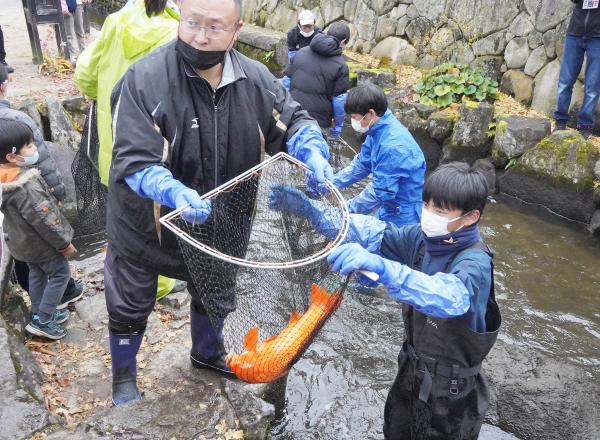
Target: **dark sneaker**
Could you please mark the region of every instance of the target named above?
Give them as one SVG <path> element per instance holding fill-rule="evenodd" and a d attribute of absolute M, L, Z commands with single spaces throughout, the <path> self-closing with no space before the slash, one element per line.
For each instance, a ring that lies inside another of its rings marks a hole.
<path fill-rule="evenodd" d="M 60 301 L 60 302 L 57 306 L 57 310 L 65 309 L 69 304 L 77 301 L 82 298 L 83 294 L 83 284 L 71 278 Z"/>
<path fill-rule="evenodd" d="M 30 323 L 26 327 L 26 331 L 33 335 L 38 336 L 44 337 L 52 340 L 56 340 L 61 339 L 67 335 L 67 330 L 55 321 L 51 319 L 46 323 L 42 323 L 39 319 L 39 315 L 34 315 Z"/>
<path fill-rule="evenodd" d="M 567 126 L 566 125 L 566 121 L 562 120 L 556 120 L 555 123 L 555 127 L 553 131 L 559 131 L 566 130 Z"/>
<path fill-rule="evenodd" d="M 55 321 L 57 324 L 61 324 L 65 322 L 69 319 L 70 315 L 70 311 L 67 308 L 59 310 L 57 308 L 52 315 L 51 320 Z"/>
<path fill-rule="evenodd" d="M 187 282 L 182 280 L 176 280 L 175 284 L 172 290 L 171 289 L 171 293 L 174 293 L 182 291 L 186 289 L 187 287 Z"/>
<path fill-rule="evenodd" d="M 584 140 L 588 140 L 591 137 L 592 133 L 590 129 L 586 128 L 579 128 L 578 130 Z"/>
<path fill-rule="evenodd" d="M 0 64 L 2 64 L 5 68 L 7 72 L 9 74 L 14 72 L 14 68 L 13 68 L 5 62 L 7 61 L 1 61 Z"/>
<path fill-rule="evenodd" d="M 227 366 L 225 359 L 225 349 L 221 346 L 217 353 L 212 358 L 208 359 L 204 358 L 201 354 L 193 351 L 193 349 L 190 353 L 190 359 L 192 364 L 195 368 L 204 369 L 211 369 L 216 371 L 228 377 L 236 378 L 236 377 L 232 370 Z"/>

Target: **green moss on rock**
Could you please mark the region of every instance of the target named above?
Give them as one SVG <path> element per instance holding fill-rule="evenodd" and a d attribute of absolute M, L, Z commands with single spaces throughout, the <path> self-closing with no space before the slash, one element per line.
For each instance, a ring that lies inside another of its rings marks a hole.
<path fill-rule="evenodd" d="M 600 155 L 597 149 L 590 143 L 585 141 L 576 131 L 561 131 L 555 133 L 539 142 L 536 146 L 526 152 L 517 166 L 520 172 L 539 177 L 557 186 L 568 186 L 580 191 L 591 188 L 593 184 L 594 176 L 593 172 L 594 166 Z"/>

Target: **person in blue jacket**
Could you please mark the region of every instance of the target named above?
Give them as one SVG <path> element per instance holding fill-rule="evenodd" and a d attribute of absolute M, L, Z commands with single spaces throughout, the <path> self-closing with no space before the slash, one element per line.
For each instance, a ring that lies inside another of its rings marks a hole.
<path fill-rule="evenodd" d="M 351 116 L 352 127 L 359 133 L 367 135 L 360 152 L 349 166 L 335 174 L 333 182 L 338 188 L 343 189 L 371 175 L 372 179 L 363 192 L 349 202 L 350 213 L 368 214 L 377 209 L 376 218 L 399 225 L 418 223 L 421 215 L 422 201 L 421 196 L 423 187 L 426 165 L 422 151 L 406 127 L 401 124 L 387 107 L 387 99 L 382 89 L 367 81 L 348 92 L 344 111 Z"/>
<path fill-rule="evenodd" d="M 481 370 L 481 364 L 495 343 L 501 321 L 500 312 L 494 294 L 492 254 L 481 240 L 478 224 L 485 206 L 488 192 L 485 176 L 464 163 L 450 163 L 440 167 L 430 175 L 424 186 L 422 224 L 399 226 L 362 215 L 351 214 L 350 231 L 345 243 L 332 252 L 328 258 L 333 271 L 346 275 L 358 270 L 367 270 L 375 273 L 392 298 L 402 302 L 405 331 L 405 340 L 398 358 L 398 373 L 387 398 L 384 415 L 384 434 L 386 439 L 477 439 L 489 402 L 489 393 L 486 379 Z M 339 219 L 324 215 L 317 204 L 297 190 L 281 186 L 273 187 L 268 204 L 272 209 L 289 211 L 309 218 L 314 228 L 327 236 L 334 236 L 339 226 Z"/>

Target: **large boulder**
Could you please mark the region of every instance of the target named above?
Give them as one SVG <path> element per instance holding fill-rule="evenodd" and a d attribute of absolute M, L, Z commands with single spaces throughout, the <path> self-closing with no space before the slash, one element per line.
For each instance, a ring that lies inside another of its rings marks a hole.
<path fill-rule="evenodd" d="M 590 186 L 594 178 L 594 167 L 599 158 L 600 153 L 596 147 L 582 138 L 579 133 L 570 130 L 556 131 L 532 148 L 525 152 L 520 163 L 521 168 L 546 178 L 555 183 L 564 183 L 579 188 Z"/>
<path fill-rule="evenodd" d="M 547 59 L 546 51 L 544 46 L 540 46 L 533 50 L 530 55 L 525 66 L 524 71 L 529 76 L 535 77 L 538 72 L 545 66 L 548 60 Z"/>
<path fill-rule="evenodd" d="M 538 31 L 544 32 L 553 28 L 565 20 L 571 15 L 573 4 L 571 0 L 535 0 L 533 1 L 539 5 L 535 13 L 535 26 Z"/>
<path fill-rule="evenodd" d="M 524 67 L 528 59 L 530 54 L 530 50 L 529 45 L 527 38 L 523 37 L 515 37 L 507 44 L 504 55 L 507 67 L 510 69 L 519 69 Z"/>
<path fill-rule="evenodd" d="M 519 102 L 525 105 L 530 105 L 533 95 L 533 79 L 519 70 L 511 69 L 506 72 L 502 77 L 500 85 L 500 89 L 502 92 L 512 96 Z"/>
<path fill-rule="evenodd" d="M 504 63 L 503 57 L 499 56 L 483 56 L 477 58 L 470 63 L 470 67 L 481 69 L 484 73 L 495 81 L 500 82 L 502 75 L 502 67 Z"/>
<path fill-rule="evenodd" d="M 522 12 L 514 19 L 509 28 L 509 31 L 516 36 L 520 37 L 524 37 L 529 35 L 534 29 L 534 25 L 532 21 L 532 18 L 526 11 Z"/>
<path fill-rule="evenodd" d="M 502 55 L 506 47 L 507 42 L 506 37 L 506 31 L 502 30 L 504 31 L 497 32 L 480 39 L 474 42 L 472 46 L 473 51 L 476 56 L 489 55 Z"/>
<path fill-rule="evenodd" d="M 486 158 L 476 160 L 473 164 L 473 168 L 481 173 L 485 177 L 488 187 L 488 194 L 494 194 L 496 191 L 496 174 L 495 167 L 491 160 Z"/>
<path fill-rule="evenodd" d="M 37 127 L 41 133 L 44 133 L 44 128 L 41 116 L 35 102 L 31 97 L 28 97 L 22 101 L 18 107 L 18 111 L 19 110 L 27 114 L 34 122 Z"/>
<path fill-rule="evenodd" d="M 560 69 L 560 61 L 554 60 L 546 65 L 536 76 L 534 82 L 534 90 L 532 102 L 532 108 L 537 111 L 548 114 L 552 112 L 556 103 L 556 92 Z"/>
<path fill-rule="evenodd" d="M 484 35 L 489 35 L 495 32 L 508 28 L 520 12 L 521 0 L 504 0 L 499 8 L 497 0 L 446 0 L 446 12 L 447 16 L 456 22 L 463 24 L 463 29 L 466 39 Z"/>
<path fill-rule="evenodd" d="M 451 138 L 447 139 L 444 144 L 443 151 L 442 163 L 454 161 L 465 161 L 471 163 L 480 158 L 487 157 L 489 150 L 489 138 L 488 133 L 490 122 L 492 121 L 494 109 L 490 104 L 486 103 L 477 104 L 473 103 L 465 103 L 461 106 L 460 113 L 460 117 L 454 128 Z"/>
<path fill-rule="evenodd" d="M 520 160 L 499 179 L 500 190 L 527 202 L 540 204 L 567 218 L 585 223 L 589 222 L 595 210 L 593 194 L 594 167 L 599 158 L 600 153 L 594 145 L 585 141 L 576 131 L 567 130 L 555 132 L 524 153 Z"/>
<path fill-rule="evenodd" d="M 390 88 L 394 86 L 396 81 L 395 72 L 389 69 L 382 68 L 384 69 L 364 69 L 356 70 L 357 80 L 357 85 L 365 82 L 370 82 L 384 89 Z"/>
<path fill-rule="evenodd" d="M 52 142 L 45 142 L 49 153 L 56 165 L 66 189 L 66 198 L 65 202 L 72 203 L 76 202 L 75 185 L 71 169 L 71 165 L 74 159 L 76 152 L 71 148 L 65 145 Z"/>
<path fill-rule="evenodd" d="M 454 125 L 454 114 L 446 112 L 435 112 L 428 117 L 427 124 L 427 128 L 428 132 L 431 137 L 439 142 L 444 142 L 452 133 Z"/>
<path fill-rule="evenodd" d="M 506 165 L 507 161 L 513 158 L 521 156 L 528 149 L 536 145 L 543 139 L 549 135 L 551 130 L 551 125 L 549 120 L 544 118 L 533 118 L 521 116 L 511 116 L 507 118 L 500 118 L 497 123 L 495 139 L 492 148 L 492 155 L 495 165 L 501 167 Z"/>
<path fill-rule="evenodd" d="M 9 343 L 9 335 L 5 327 L 3 319 L 0 317 L 0 418 L 1 422 L 0 439 L 7 440 L 29 438 L 36 432 L 48 426 L 51 422 L 50 415 L 41 402 L 35 400 L 29 392 L 21 387 L 18 382 L 21 369 L 18 373 L 11 357 L 11 349 Z M 30 362 L 34 360 L 30 356 L 26 361 Z"/>
<path fill-rule="evenodd" d="M 75 130 L 72 120 L 64 109 L 61 103 L 52 96 L 48 96 L 46 100 L 48 111 L 48 116 L 51 133 L 51 140 L 56 143 L 68 146 L 75 151 L 78 151 L 81 141 L 81 134 Z"/>
<path fill-rule="evenodd" d="M 412 65 L 416 65 L 417 59 L 417 51 L 410 43 L 403 39 L 398 37 L 387 37 L 376 45 L 371 52 L 371 55 L 379 57 L 388 56 L 392 62 L 396 63 Z"/>

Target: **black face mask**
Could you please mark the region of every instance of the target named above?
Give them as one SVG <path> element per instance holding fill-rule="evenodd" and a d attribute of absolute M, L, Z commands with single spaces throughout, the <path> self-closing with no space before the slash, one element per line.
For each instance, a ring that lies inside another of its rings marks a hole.
<path fill-rule="evenodd" d="M 176 45 L 176 50 L 178 51 L 185 61 L 195 68 L 201 70 L 206 70 L 211 68 L 224 61 L 226 50 L 218 51 L 205 51 L 197 49 L 178 38 Z"/>

